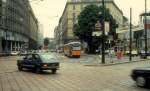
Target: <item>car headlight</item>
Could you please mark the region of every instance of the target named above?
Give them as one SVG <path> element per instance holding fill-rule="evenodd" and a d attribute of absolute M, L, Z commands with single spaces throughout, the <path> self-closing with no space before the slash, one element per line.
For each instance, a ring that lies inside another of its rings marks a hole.
<path fill-rule="evenodd" d="M 45 64 L 42 66 L 46 67 L 49 65 Z"/>

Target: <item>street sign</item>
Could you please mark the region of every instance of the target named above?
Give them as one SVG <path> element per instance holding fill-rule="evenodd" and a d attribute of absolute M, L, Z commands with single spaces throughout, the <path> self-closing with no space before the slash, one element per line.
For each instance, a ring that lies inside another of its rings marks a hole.
<path fill-rule="evenodd" d="M 92 36 L 101 36 L 102 34 L 102 32 L 100 31 L 93 31 L 92 34 Z"/>
<path fill-rule="evenodd" d="M 108 35 L 108 33 L 110 30 L 110 26 L 109 22 L 105 21 L 105 34 Z"/>

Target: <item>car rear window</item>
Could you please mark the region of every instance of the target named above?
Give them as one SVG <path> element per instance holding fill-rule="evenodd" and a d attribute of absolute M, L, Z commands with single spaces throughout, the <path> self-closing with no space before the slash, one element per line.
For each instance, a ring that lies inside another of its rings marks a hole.
<path fill-rule="evenodd" d="M 57 58 L 53 55 L 49 54 L 44 54 L 40 55 L 40 56 L 43 62 L 58 62 Z"/>

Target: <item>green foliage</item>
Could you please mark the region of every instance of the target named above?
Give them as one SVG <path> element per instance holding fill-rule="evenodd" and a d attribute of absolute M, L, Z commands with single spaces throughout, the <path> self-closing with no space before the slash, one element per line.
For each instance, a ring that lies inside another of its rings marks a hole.
<path fill-rule="evenodd" d="M 55 49 L 55 45 L 54 41 L 50 41 L 49 44 L 48 48 L 51 49 Z"/>
<path fill-rule="evenodd" d="M 101 7 L 96 6 L 98 5 L 88 5 L 88 6 L 84 8 L 84 9 L 80 14 L 78 17 L 78 24 L 74 25 L 74 34 L 80 38 L 81 40 L 85 40 L 83 39 L 87 36 L 91 36 L 92 31 L 94 30 L 95 24 L 97 21 L 98 19 L 102 25 L 102 23 L 104 18 L 102 14 L 99 14 L 100 11 L 102 13 L 103 8 Z M 105 21 L 109 21 L 110 23 L 110 33 L 108 33 L 113 35 L 115 32 L 117 26 L 116 22 L 113 18 L 108 9 L 105 8 Z"/>
<path fill-rule="evenodd" d="M 74 27 L 74 34 L 80 38 L 82 40 L 88 43 L 89 47 L 90 47 L 90 51 L 94 51 L 95 50 L 94 48 L 98 47 L 100 44 L 98 37 L 97 39 L 94 39 L 92 36 L 92 32 L 94 31 L 96 22 L 99 20 L 101 24 L 101 26 L 104 20 L 105 17 L 105 21 L 109 21 L 110 25 L 110 30 L 109 35 L 111 35 L 115 36 L 116 34 L 116 28 L 119 26 L 115 23 L 117 22 L 113 19 L 113 17 L 110 13 L 108 9 L 104 8 L 105 14 L 105 16 L 102 15 L 103 9 L 100 5 L 100 7 L 96 5 L 88 5 L 88 6 L 84 8 L 84 9 L 80 14 L 78 17 L 78 24 L 75 24 Z M 107 36 L 104 37 L 107 38 Z M 103 37 L 105 36 L 100 36 Z M 102 32 L 102 29 L 101 30 Z"/>

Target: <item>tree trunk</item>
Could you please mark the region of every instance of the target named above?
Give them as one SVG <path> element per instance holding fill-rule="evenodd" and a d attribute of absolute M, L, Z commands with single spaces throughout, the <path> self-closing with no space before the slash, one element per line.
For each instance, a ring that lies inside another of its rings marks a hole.
<path fill-rule="evenodd" d="M 95 48 L 92 42 L 88 42 L 89 48 L 89 52 L 87 53 L 94 54 L 95 52 Z"/>

